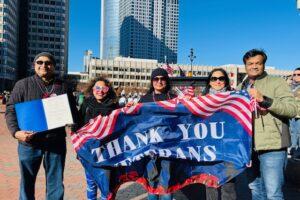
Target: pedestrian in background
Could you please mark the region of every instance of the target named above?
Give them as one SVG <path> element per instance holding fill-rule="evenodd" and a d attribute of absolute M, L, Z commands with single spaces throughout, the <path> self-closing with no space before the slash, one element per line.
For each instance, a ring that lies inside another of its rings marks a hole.
<path fill-rule="evenodd" d="M 290 154 L 291 154 L 293 158 L 297 158 L 300 159 L 300 148 L 299 150 L 300 142 L 300 116 L 298 112 L 298 115 L 294 118 L 290 120 L 291 141 L 292 145 L 291 143 Z M 300 68 L 296 68 L 293 73 L 292 78 L 292 83 L 291 88 L 295 98 L 296 98 L 299 108 L 300 106 Z"/>
<path fill-rule="evenodd" d="M 85 96 L 83 92 L 81 91 L 77 94 L 77 98 L 76 101 L 79 109 L 80 109 L 82 105 L 85 98 Z"/>
<path fill-rule="evenodd" d="M 125 95 L 125 90 L 122 90 L 121 95 L 121 97 L 119 99 L 119 105 L 120 107 L 124 107 L 127 103 L 126 94 Z"/>
<path fill-rule="evenodd" d="M 131 92 L 128 94 L 127 101 L 127 103 L 131 103 L 132 102 L 133 104 L 133 98 Z"/>

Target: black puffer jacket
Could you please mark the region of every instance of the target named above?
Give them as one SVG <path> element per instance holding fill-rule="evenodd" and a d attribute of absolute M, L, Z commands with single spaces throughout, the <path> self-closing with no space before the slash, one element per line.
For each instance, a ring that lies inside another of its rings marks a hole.
<path fill-rule="evenodd" d="M 118 108 L 118 106 L 117 102 L 111 99 L 106 99 L 102 102 L 101 103 L 97 102 L 97 101 L 94 96 L 92 96 L 86 99 L 85 99 L 79 111 L 82 119 L 82 123 L 78 125 L 81 127 L 87 123 L 88 123 L 90 119 L 92 119 L 98 116 L 99 115 L 105 116 L 108 115 L 114 110 Z"/>

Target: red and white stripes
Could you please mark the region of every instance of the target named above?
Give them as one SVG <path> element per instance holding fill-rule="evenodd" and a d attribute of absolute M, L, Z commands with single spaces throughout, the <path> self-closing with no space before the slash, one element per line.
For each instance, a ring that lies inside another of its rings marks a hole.
<path fill-rule="evenodd" d="M 237 94 L 230 94 L 230 92 L 224 92 L 226 93 L 221 93 L 213 95 L 209 95 L 198 97 L 193 98 L 189 100 L 185 99 L 184 98 L 180 100 L 182 104 L 184 104 L 193 114 L 203 118 L 206 118 L 212 115 L 216 112 L 220 111 L 224 111 L 231 115 L 241 123 L 250 135 L 252 135 L 252 115 L 250 105 L 250 100 L 242 95 Z"/>
<path fill-rule="evenodd" d="M 92 138 L 101 139 L 111 134 L 114 129 L 116 121 L 117 121 L 118 115 L 122 112 L 128 115 L 136 114 L 141 106 L 142 106 L 142 104 L 138 104 L 130 107 L 125 107 L 121 109 L 114 110 L 111 114 L 107 116 L 103 116 L 99 115 L 99 116 L 93 119 L 87 124 L 79 130 L 74 134 L 71 135 L 71 139 L 74 147 L 76 151 L 89 139 Z"/>
<path fill-rule="evenodd" d="M 171 112 L 175 110 L 179 103 L 183 104 L 191 113 L 202 118 L 206 118 L 212 116 L 216 112 L 222 111 L 228 113 L 238 121 L 245 129 L 249 135 L 252 135 L 252 110 L 253 102 L 251 102 L 249 98 L 236 92 L 226 92 L 213 95 L 209 95 L 191 98 L 192 99 L 181 98 L 177 98 L 170 100 L 166 101 L 162 101 L 154 102 L 159 106 L 160 106 L 168 112 Z M 115 128 L 116 122 L 120 113 L 123 113 L 127 115 L 132 115 L 137 114 L 139 110 L 144 104 L 140 103 L 130 107 L 125 107 L 121 109 L 114 110 L 109 116 L 99 116 L 95 118 L 79 130 L 78 130 L 76 134 L 71 134 L 71 139 L 74 147 L 76 151 L 90 138 L 101 139 L 111 134 Z"/>

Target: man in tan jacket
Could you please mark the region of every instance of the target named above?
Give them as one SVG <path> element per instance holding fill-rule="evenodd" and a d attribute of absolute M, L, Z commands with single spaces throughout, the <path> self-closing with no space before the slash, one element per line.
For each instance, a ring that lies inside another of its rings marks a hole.
<path fill-rule="evenodd" d="M 289 123 L 289 119 L 295 117 L 297 113 L 297 108 L 295 99 L 286 81 L 281 78 L 268 75 L 265 71 L 265 65 L 267 58 L 265 51 L 254 49 L 249 51 L 244 55 L 243 60 L 246 69 L 247 77 L 239 86 L 239 89 L 246 89 L 253 98 L 258 102 L 259 108 L 253 121 L 254 138 L 252 166 L 249 170 L 249 187 L 252 193 L 252 199 L 283 199 L 282 187 L 284 182 L 284 171 L 287 155 L 287 149 L 290 145 Z"/>

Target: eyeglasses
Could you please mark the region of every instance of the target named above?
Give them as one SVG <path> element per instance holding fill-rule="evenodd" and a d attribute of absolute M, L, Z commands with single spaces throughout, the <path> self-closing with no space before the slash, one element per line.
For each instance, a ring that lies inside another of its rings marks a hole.
<path fill-rule="evenodd" d="M 221 76 L 219 77 L 211 77 L 210 80 L 212 82 L 214 82 L 218 80 L 221 82 L 225 82 L 225 76 Z"/>
<path fill-rule="evenodd" d="M 54 64 L 50 61 L 43 61 L 39 60 L 35 62 L 39 65 L 43 65 L 44 64 L 48 66 Z"/>
<path fill-rule="evenodd" d="M 105 93 L 108 92 L 109 88 L 110 87 L 104 86 L 95 86 L 92 88 L 96 91 L 94 92 L 101 92 Z"/>
<path fill-rule="evenodd" d="M 166 77 L 155 77 L 154 76 L 153 81 L 158 82 L 160 80 L 162 82 L 167 80 Z"/>
<path fill-rule="evenodd" d="M 300 74 L 293 74 L 293 76 L 300 76 Z"/>

